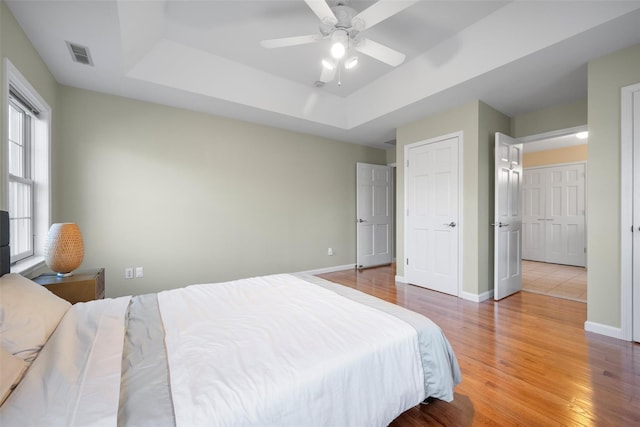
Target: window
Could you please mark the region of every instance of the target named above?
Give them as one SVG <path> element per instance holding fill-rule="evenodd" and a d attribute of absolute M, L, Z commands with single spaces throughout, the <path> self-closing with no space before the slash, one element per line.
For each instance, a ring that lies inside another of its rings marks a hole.
<path fill-rule="evenodd" d="M 13 263 L 34 255 L 33 205 L 34 182 L 32 178 L 32 137 L 34 133 L 32 127 L 32 121 L 37 111 L 32 112 L 27 104 L 21 101 L 21 97 L 10 86 L 10 92 L 8 110 L 9 116 L 8 125 L 9 165 L 9 202 L 11 262 Z"/>
<path fill-rule="evenodd" d="M 5 142 L 2 148 L 2 157 L 6 159 L 2 165 L 4 183 L 2 190 L 4 205 L 9 213 L 10 221 L 10 239 L 12 271 L 26 273 L 43 261 L 43 248 L 50 221 L 50 123 L 51 111 L 47 104 L 9 60 L 5 59 L 4 103 L 5 107 Z"/>

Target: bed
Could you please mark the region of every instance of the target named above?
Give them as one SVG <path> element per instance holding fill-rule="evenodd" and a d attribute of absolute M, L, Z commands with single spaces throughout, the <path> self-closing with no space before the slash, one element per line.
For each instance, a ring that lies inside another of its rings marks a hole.
<path fill-rule="evenodd" d="M 384 426 L 408 409 L 431 397 L 451 402 L 455 385 L 461 381 L 459 366 L 452 349 L 440 328 L 426 317 L 355 290 L 310 275 L 284 274 L 251 278 L 222 283 L 194 285 L 153 294 L 106 299 L 71 305 L 19 274 L 4 274 L 0 279 L 0 361 L 6 399 L 0 408 L 0 425 L 143 426 Z M 3 273 L 7 273 L 7 258 L 2 260 Z"/>

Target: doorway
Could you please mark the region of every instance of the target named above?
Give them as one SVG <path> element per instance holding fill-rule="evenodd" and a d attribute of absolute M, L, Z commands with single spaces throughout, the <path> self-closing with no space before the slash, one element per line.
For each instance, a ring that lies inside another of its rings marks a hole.
<path fill-rule="evenodd" d="M 586 233 L 586 188 L 588 135 L 584 126 L 551 133 L 522 138 L 524 143 L 523 228 L 523 290 L 582 302 L 586 302 L 587 281 L 586 276 L 587 260 Z"/>

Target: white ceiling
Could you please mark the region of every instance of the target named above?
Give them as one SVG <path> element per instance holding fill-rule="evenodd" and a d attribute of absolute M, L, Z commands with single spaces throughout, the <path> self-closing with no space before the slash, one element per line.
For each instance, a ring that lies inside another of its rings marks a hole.
<path fill-rule="evenodd" d="M 10 0 L 6 3 L 59 83 L 273 126 L 349 142 L 388 148 L 384 142 L 395 139 L 395 129 L 403 124 L 477 98 L 511 117 L 546 107 L 587 98 L 587 61 L 640 42 L 640 1 L 534 1 L 432 1 L 422 0 L 366 31 L 367 37 L 407 54 L 403 64 L 395 68 L 361 55 L 357 69 L 341 73 L 342 86 L 332 82 L 319 89 L 313 85 L 321 74 L 320 60 L 327 54 L 328 42 L 268 50 L 259 45 L 260 40 L 317 33 L 318 19 L 303 1 L 239 0 L 138 0 Z M 89 47 L 94 63 L 93 67 L 72 62 L 65 40 Z M 350 0 L 350 6 L 360 12 L 375 2 Z"/>

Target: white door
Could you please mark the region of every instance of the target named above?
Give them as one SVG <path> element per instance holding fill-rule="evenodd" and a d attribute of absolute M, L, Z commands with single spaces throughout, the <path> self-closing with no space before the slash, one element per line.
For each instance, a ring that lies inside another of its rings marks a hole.
<path fill-rule="evenodd" d="M 546 225 L 546 262 L 580 266 L 585 266 L 585 181 L 585 164 L 580 164 L 571 165 L 548 168 L 547 172 L 546 213 L 545 219 Z"/>
<path fill-rule="evenodd" d="M 580 266 L 586 266 L 585 199 L 585 165 L 581 163 L 540 168 L 528 169 L 523 172 L 523 259 L 552 263 Z"/>
<path fill-rule="evenodd" d="M 405 276 L 409 283 L 457 296 L 459 292 L 458 276 L 459 264 L 458 248 L 459 244 L 459 136 L 408 145 L 406 152 L 405 173 L 406 191 Z"/>
<path fill-rule="evenodd" d="M 499 300 L 521 290 L 522 277 L 521 272 L 522 212 L 521 206 L 522 166 L 522 145 L 518 140 L 500 133 L 496 133 L 495 142 L 495 209 L 494 234 L 494 299 Z"/>
<path fill-rule="evenodd" d="M 357 162 L 357 268 L 364 268 L 392 263 L 392 169 L 388 166 L 376 165 Z"/>
<path fill-rule="evenodd" d="M 546 180 L 545 174 L 543 169 L 532 169 L 523 171 L 523 186 L 522 190 L 523 204 L 523 242 L 522 255 L 523 259 L 535 261 L 545 262 L 546 258 L 545 210 Z"/>

